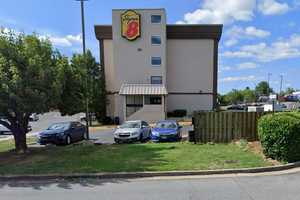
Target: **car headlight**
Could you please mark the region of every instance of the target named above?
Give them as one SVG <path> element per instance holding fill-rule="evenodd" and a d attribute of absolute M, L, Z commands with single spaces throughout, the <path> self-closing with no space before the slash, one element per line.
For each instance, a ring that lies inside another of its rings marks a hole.
<path fill-rule="evenodd" d="M 159 136 L 160 135 L 159 132 L 155 131 L 152 131 L 151 135 L 152 134 L 154 136 Z"/>

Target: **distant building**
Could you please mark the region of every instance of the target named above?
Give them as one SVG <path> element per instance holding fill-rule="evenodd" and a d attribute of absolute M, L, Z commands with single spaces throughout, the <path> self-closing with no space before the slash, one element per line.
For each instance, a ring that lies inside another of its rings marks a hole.
<path fill-rule="evenodd" d="M 171 112 L 178 109 L 183 109 L 190 113 L 196 110 L 211 110 L 216 107 L 217 89 L 218 55 L 218 43 L 220 39 L 222 31 L 222 25 L 166 25 L 166 14 L 164 9 L 146 9 L 122 10 L 112 10 L 112 25 L 95 25 L 95 33 L 100 45 L 100 53 L 101 65 L 104 66 L 106 82 L 107 97 L 108 101 L 107 108 L 107 114 L 111 117 L 119 117 L 121 121 L 140 119 L 150 122 L 166 118 L 166 112 Z"/>

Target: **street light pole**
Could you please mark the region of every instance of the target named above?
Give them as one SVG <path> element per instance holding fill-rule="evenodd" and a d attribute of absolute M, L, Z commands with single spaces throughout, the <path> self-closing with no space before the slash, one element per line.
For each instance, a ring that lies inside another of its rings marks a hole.
<path fill-rule="evenodd" d="M 86 95 L 85 99 L 86 107 L 86 122 L 87 134 L 87 138 L 85 139 L 89 139 L 89 101 L 88 84 L 88 77 L 89 75 L 88 66 L 86 66 Z M 81 5 L 81 12 L 82 30 L 82 34 L 83 52 L 84 59 L 85 61 L 86 52 L 85 35 L 85 27 L 84 10 L 84 2 L 89 0 L 77 0 L 75 1 L 80 1 Z"/>
<path fill-rule="evenodd" d="M 272 74 L 273 73 L 268 73 L 268 92 L 267 90 L 268 94 L 266 95 L 270 95 L 270 78 Z"/>

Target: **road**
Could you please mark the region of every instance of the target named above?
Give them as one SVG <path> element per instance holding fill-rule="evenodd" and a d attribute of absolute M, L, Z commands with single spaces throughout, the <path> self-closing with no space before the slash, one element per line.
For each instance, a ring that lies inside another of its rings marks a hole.
<path fill-rule="evenodd" d="M 186 199 L 193 200 L 268 200 L 295 200 L 300 199 L 300 170 L 293 174 L 261 176 L 239 176 L 235 175 L 231 177 L 225 177 L 219 176 L 212 178 L 203 177 L 197 178 L 174 178 L 136 179 L 128 180 L 124 179 L 104 180 L 85 180 L 69 182 L 65 181 L 60 181 L 18 182 L 0 183 L 0 195 L 2 200 L 51 200 L 55 199 L 74 200 L 121 200 L 182 200 Z"/>

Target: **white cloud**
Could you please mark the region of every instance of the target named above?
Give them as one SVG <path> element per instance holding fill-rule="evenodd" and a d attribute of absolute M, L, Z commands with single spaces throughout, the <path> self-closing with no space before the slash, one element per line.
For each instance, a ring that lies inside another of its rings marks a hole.
<path fill-rule="evenodd" d="M 178 23 L 197 24 L 201 23 L 218 24 L 229 24 L 235 21 L 251 21 L 254 16 L 254 10 L 256 6 L 256 0 L 226 0 L 226 4 L 223 0 L 204 0 L 202 7 L 192 12 L 186 13 L 183 20 L 176 22 Z"/>
<path fill-rule="evenodd" d="M 39 37 L 42 39 L 49 39 L 52 43 L 54 46 L 63 47 L 70 47 L 76 44 L 81 44 L 81 34 L 77 34 L 79 35 L 69 35 L 61 37 L 57 36 L 47 35 L 43 35 Z"/>
<path fill-rule="evenodd" d="M 239 70 L 250 69 L 254 69 L 258 67 L 259 66 L 255 63 L 251 62 L 247 62 L 239 64 L 238 63 L 237 67 Z"/>
<path fill-rule="evenodd" d="M 270 36 L 271 34 L 270 32 L 262 29 L 257 28 L 253 26 L 249 26 L 244 28 L 238 26 L 234 26 L 230 28 L 230 29 L 226 31 L 225 36 L 225 37 L 230 38 L 223 44 L 228 47 L 236 45 L 239 41 L 239 39 L 245 38 L 249 39 L 256 38 L 264 38 Z"/>
<path fill-rule="evenodd" d="M 251 76 L 242 76 L 230 77 L 226 77 L 219 80 L 221 82 L 229 82 L 244 81 L 256 81 L 256 77 L 253 75 L 249 75 Z"/>
<path fill-rule="evenodd" d="M 260 0 L 258 4 L 258 10 L 264 14 L 265 15 L 274 15 L 283 14 L 290 10 L 290 8 L 288 4 L 286 3 L 281 3 L 275 0 Z"/>
<path fill-rule="evenodd" d="M 230 47 L 235 45 L 239 42 L 238 41 L 236 38 L 232 38 L 227 40 L 224 42 L 224 44 L 225 46 Z"/>
<path fill-rule="evenodd" d="M 232 67 L 228 66 L 222 66 L 219 68 L 219 72 L 228 71 L 232 70 Z"/>
<path fill-rule="evenodd" d="M 293 58 L 300 57 L 300 35 L 295 35 L 290 36 L 288 39 L 281 39 L 274 42 L 269 45 L 265 43 L 260 43 L 252 45 L 246 45 L 241 47 L 239 51 L 227 51 L 222 54 L 225 57 L 249 58 L 252 58 L 259 61 L 264 62 L 268 62 L 290 58 Z"/>

